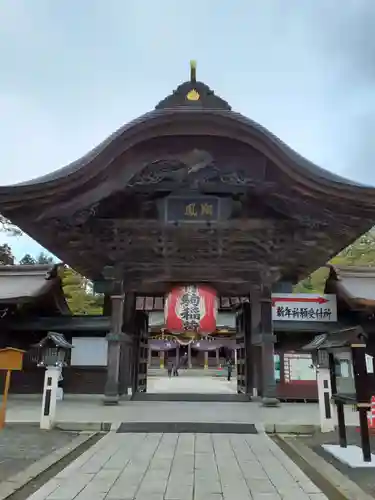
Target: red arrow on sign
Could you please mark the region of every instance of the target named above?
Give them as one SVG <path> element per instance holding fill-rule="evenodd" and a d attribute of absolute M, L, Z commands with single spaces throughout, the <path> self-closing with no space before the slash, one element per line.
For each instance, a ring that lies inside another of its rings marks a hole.
<path fill-rule="evenodd" d="M 272 305 L 275 306 L 277 302 L 290 303 L 308 303 L 323 304 L 328 302 L 328 299 L 327 299 L 323 297 L 311 297 L 306 298 L 294 297 L 275 297 L 273 298 L 272 299 Z"/>

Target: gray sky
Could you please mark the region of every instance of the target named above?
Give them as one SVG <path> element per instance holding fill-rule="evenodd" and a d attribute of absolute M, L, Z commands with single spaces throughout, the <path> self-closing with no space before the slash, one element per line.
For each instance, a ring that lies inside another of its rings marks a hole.
<path fill-rule="evenodd" d="M 0 95 L 1 126 L 0 134 L 1 184 L 8 184 L 32 178 L 54 170 L 80 157 L 122 124 L 149 110 L 188 76 L 190 58 L 198 60 L 198 77 L 209 85 L 238 111 L 261 123 L 303 155 L 327 169 L 358 181 L 375 185 L 374 153 L 375 119 L 375 37 L 371 33 L 375 25 L 375 0 L 238 0 L 230 2 L 205 0 L 182 2 L 174 0 L 3 0 L 0 4 L 0 50 L 1 62 Z"/>

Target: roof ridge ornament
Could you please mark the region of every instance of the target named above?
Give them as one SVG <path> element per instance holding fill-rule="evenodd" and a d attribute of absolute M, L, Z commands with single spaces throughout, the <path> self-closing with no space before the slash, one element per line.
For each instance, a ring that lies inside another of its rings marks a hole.
<path fill-rule="evenodd" d="M 203 109 L 219 109 L 229 111 L 231 110 L 230 105 L 224 100 L 216 95 L 207 85 L 200 81 L 197 81 L 196 74 L 197 62 L 194 60 L 190 60 L 190 79 L 179 85 L 176 90 L 156 105 L 155 109 L 169 109 L 185 107 Z"/>
<path fill-rule="evenodd" d="M 190 63 L 190 81 L 194 83 L 196 82 L 196 70 L 197 64 L 195 60 L 191 60 Z"/>

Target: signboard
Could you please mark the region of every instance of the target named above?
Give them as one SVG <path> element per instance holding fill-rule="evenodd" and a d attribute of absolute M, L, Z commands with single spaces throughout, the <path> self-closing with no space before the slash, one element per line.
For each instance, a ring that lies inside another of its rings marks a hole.
<path fill-rule="evenodd" d="M 333 294 L 326 295 L 312 294 L 272 294 L 272 317 L 274 321 L 310 321 L 333 322 L 337 322 L 337 309 L 336 296 Z"/>
<path fill-rule="evenodd" d="M 167 223 L 171 223 L 182 222 L 186 223 L 209 222 L 217 222 L 220 215 L 220 200 L 218 197 L 210 196 L 197 196 L 187 197 L 171 196 L 166 199 L 165 217 Z"/>
<path fill-rule="evenodd" d="M 211 288 L 204 286 L 180 286 L 172 290 L 168 295 L 165 302 L 165 328 L 171 332 L 178 333 L 193 332 L 210 334 L 216 330 L 217 306 L 217 299 L 216 292 Z"/>

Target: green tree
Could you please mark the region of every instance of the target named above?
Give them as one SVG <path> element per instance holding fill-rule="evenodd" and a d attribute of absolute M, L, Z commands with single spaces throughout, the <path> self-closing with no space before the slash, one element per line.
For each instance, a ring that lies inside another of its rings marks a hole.
<path fill-rule="evenodd" d="M 29 254 L 25 254 L 19 262 L 20 265 L 34 265 L 36 264 L 36 260 Z"/>
<path fill-rule="evenodd" d="M 14 257 L 10 246 L 6 243 L 0 245 L 0 264 L 5 265 L 10 265 L 14 264 Z M 6 233 L 10 235 L 20 235 L 21 231 L 17 227 L 13 225 L 4 217 L 0 213 L 0 232 Z"/>
<path fill-rule="evenodd" d="M 22 234 L 21 230 L 16 226 L 14 225 L 8 220 L 3 216 L 0 213 L 0 231 L 2 231 L 14 236 L 18 236 Z"/>
<path fill-rule="evenodd" d="M 7 244 L 6 243 L 0 245 L 0 264 L 3 265 L 13 265 L 14 263 L 14 258 L 11 247 Z"/>
<path fill-rule="evenodd" d="M 42 252 L 37 256 L 36 260 L 36 263 L 42 265 L 53 264 L 54 262 L 54 260 L 52 256 L 50 256 L 43 252 Z"/>
<path fill-rule="evenodd" d="M 372 229 L 343 250 L 328 263 L 339 266 L 347 266 L 370 267 L 375 266 L 375 230 Z M 297 284 L 294 290 L 297 293 L 323 293 L 325 282 L 328 276 L 329 270 L 327 267 L 321 267 L 304 280 Z"/>
<path fill-rule="evenodd" d="M 103 296 L 93 293 L 91 284 L 88 280 L 77 273 L 69 267 L 65 267 L 63 275 L 63 289 L 72 313 L 77 315 L 90 314 L 92 315 L 97 314 L 102 314 L 103 300 Z"/>

